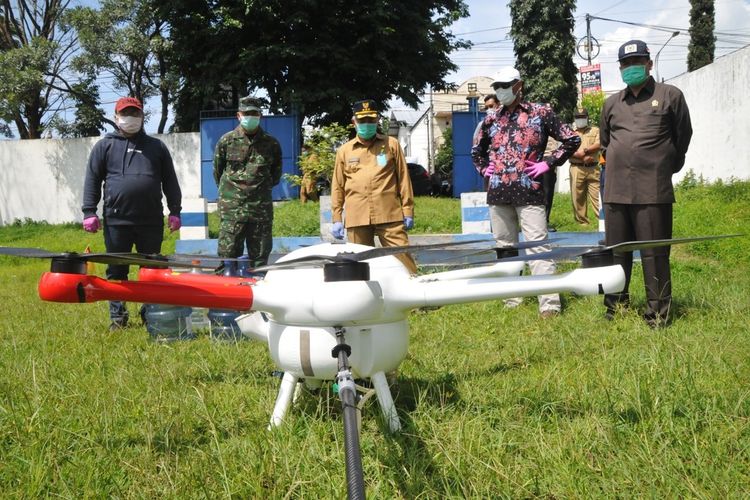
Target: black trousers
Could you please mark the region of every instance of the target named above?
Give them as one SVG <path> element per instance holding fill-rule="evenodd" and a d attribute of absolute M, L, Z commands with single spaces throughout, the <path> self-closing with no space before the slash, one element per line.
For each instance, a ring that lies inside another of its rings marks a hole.
<path fill-rule="evenodd" d="M 627 241 L 635 241 L 659 239 L 668 239 L 672 237 L 672 204 L 650 204 L 640 205 L 618 204 L 605 204 L 606 233 L 605 237 L 607 246 Z M 645 318 L 667 320 L 671 306 L 672 294 L 671 287 L 670 246 L 640 250 L 646 294 L 646 305 Z M 629 287 L 632 269 L 633 252 L 615 254 L 614 263 L 623 266 L 626 278 L 625 288 L 620 294 L 605 294 L 604 303 L 608 310 L 614 310 L 618 303 L 627 306 L 629 302 Z"/>
<path fill-rule="evenodd" d="M 556 168 L 552 167 L 549 171 L 543 174 L 541 181 L 544 192 L 545 202 L 546 220 L 549 225 L 549 219 L 552 208 L 555 188 L 557 179 Z"/>
<path fill-rule="evenodd" d="M 137 252 L 141 253 L 152 254 L 160 253 L 163 239 L 163 225 L 153 226 L 131 225 L 109 225 L 105 223 L 103 229 L 106 252 L 131 252 L 134 246 Z M 128 318 L 128 313 L 124 303 L 119 301 L 110 301 L 110 320 L 126 325 Z M 107 280 L 124 280 L 128 278 L 129 266 L 125 265 L 108 265 L 106 272 Z"/>

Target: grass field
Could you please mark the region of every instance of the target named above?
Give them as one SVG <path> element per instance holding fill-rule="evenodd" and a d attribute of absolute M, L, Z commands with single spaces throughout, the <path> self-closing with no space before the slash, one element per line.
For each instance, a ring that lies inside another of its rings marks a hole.
<path fill-rule="evenodd" d="M 394 395 L 405 430 L 399 435 L 388 435 L 375 401 L 370 400 L 363 410 L 361 440 L 366 486 L 370 498 L 518 498 L 637 497 L 746 498 L 750 496 L 750 275 L 749 237 L 676 247 L 672 258 L 676 316 L 672 327 L 654 332 L 641 322 L 636 310 L 613 322 L 604 321 L 600 297 L 563 296 L 565 312 L 558 318 L 541 322 L 532 299 L 516 310 L 504 310 L 499 300 L 411 314 L 411 351 L 402 365 Z M 36 296 L 36 281 L 48 265 L 43 262 L 0 257 L 0 498 L 344 498 L 346 494 L 342 424 L 337 401 L 331 394 L 304 394 L 283 427 L 271 432 L 265 430 L 279 384 L 265 346 L 259 343 L 217 344 L 206 338 L 168 345 L 150 343 L 145 329 L 137 324 L 119 333 L 108 333 L 107 303 L 77 305 L 42 303 Z M 686 182 L 679 190 L 675 213 L 675 236 L 747 232 L 750 221 L 750 182 L 708 186 Z M 0 245 L 41 247 L 53 250 L 103 250 L 101 235 L 86 235 L 79 226 L 28 223 L 0 228 Z M 461 222 L 456 200 L 417 199 L 417 231 L 458 233 Z M 277 208 L 276 235 L 316 234 L 318 205 L 289 202 Z M 567 196 L 557 196 L 552 221 L 562 230 L 576 230 Z M 640 267 L 636 266 L 631 290 L 636 307 L 644 304 Z M 172 235 L 162 248 L 166 254 L 175 248 Z"/>

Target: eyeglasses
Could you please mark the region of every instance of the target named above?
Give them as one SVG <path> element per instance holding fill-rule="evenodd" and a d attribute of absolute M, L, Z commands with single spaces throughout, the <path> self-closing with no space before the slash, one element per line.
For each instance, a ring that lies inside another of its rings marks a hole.
<path fill-rule="evenodd" d="M 492 88 L 496 90 L 499 88 L 506 89 L 510 88 L 518 82 L 518 80 L 514 80 L 510 82 L 496 82 L 492 84 Z"/>

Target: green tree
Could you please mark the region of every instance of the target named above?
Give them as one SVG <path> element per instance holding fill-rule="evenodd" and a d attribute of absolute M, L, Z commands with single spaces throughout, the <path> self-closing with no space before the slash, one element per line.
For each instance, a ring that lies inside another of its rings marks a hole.
<path fill-rule="evenodd" d="M 70 86 L 67 82 L 69 75 L 68 61 L 76 47 L 74 33 L 59 22 L 70 1 L 48 0 L 44 2 L 21 0 L 14 1 L 2 0 L 0 4 L 0 78 L 0 119 L 14 123 L 21 139 L 35 139 L 40 137 L 49 122 L 65 105 L 65 97 Z"/>
<path fill-rule="evenodd" d="M 462 0 L 416 0 L 409 2 L 384 0 L 356 3 L 345 0 L 226 0 L 217 9 L 210 0 L 188 0 L 184 2 L 160 1 L 168 9 L 175 52 L 183 79 L 177 101 L 178 124 L 181 129 L 197 129 L 198 109 L 234 109 L 238 97 L 247 92 L 261 91 L 267 95 L 271 112 L 288 112 L 294 110 L 314 124 L 347 123 L 351 117 L 350 102 L 369 97 L 383 104 L 394 95 L 413 107 L 418 105 L 420 95 L 428 85 L 438 89 L 447 87 L 446 76 L 457 67 L 448 59 L 451 51 L 466 44 L 449 33 L 448 28 L 456 20 L 469 14 Z"/>
<path fill-rule="evenodd" d="M 71 98 L 75 107 L 75 118 L 73 122 L 66 122 L 58 117 L 50 121 L 50 126 L 56 130 L 63 137 L 86 137 L 99 136 L 104 129 L 104 124 L 108 121 L 105 117 L 105 112 L 100 108 L 91 105 L 92 99 L 95 103 L 99 101 L 99 88 L 95 81 L 94 77 L 90 76 L 77 83 L 71 85 L 73 91 Z M 84 99 L 80 96 L 88 96 Z"/>
<path fill-rule="evenodd" d="M 715 26 L 715 13 L 714 0 L 690 0 L 691 7 L 690 14 L 690 37 L 688 57 L 687 61 L 688 71 L 693 71 L 713 62 L 714 58 L 715 42 L 715 37 L 713 33 Z"/>
<path fill-rule="evenodd" d="M 161 114 L 157 132 L 162 134 L 168 119 L 169 107 L 178 80 L 170 70 L 172 42 L 168 37 L 169 27 L 160 10 L 149 0 L 102 0 L 98 9 L 90 7 L 75 7 L 66 16 L 66 21 L 77 30 L 81 51 L 74 59 L 75 68 L 85 74 L 108 75 L 112 77 L 113 87 L 125 95 L 136 97 L 143 101 L 157 94 L 161 99 Z"/>
<path fill-rule="evenodd" d="M 575 47 L 573 11 L 575 7 L 575 0 L 561 0 L 552 2 L 547 0 L 513 0 L 509 2 L 512 24 L 510 34 L 514 42 L 514 51 L 517 59 L 516 66 L 524 81 L 524 94 L 527 100 L 550 103 L 558 115 L 565 121 L 571 122 L 577 99 L 577 69 L 573 61 Z"/>
<path fill-rule="evenodd" d="M 588 111 L 590 124 L 598 127 L 603 106 L 606 99 L 604 92 L 600 91 L 595 92 L 591 92 L 583 95 L 581 102 L 582 107 Z"/>
<path fill-rule="evenodd" d="M 454 151 L 452 137 L 452 127 L 447 127 L 443 133 L 443 137 L 444 141 L 437 150 L 434 161 L 435 172 L 438 174 L 440 179 L 449 179 L 452 177 L 453 167 Z"/>
<path fill-rule="evenodd" d="M 324 180 L 330 183 L 332 177 L 337 148 L 349 139 L 351 126 L 344 126 L 334 123 L 313 130 L 306 139 L 304 145 L 304 151 L 300 156 L 298 162 L 300 170 L 304 176 L 314 180 Z M 302 181 L 302 176 L 288 175 L 284 178 L 299 186 Z"/>

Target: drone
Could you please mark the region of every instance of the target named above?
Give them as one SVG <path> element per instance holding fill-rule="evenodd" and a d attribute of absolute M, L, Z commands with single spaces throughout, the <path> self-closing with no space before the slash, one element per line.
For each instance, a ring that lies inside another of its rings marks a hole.
<path fill-rule="evenodd" d="M 172 271 L 178 268 L 214 267 L 220 260 L 210 257 L 178 254 L 169 256 L 128 253 L 58 253 L 32 248 L 0 247 L 0 255 L 50 259 L 52 268 L 39 279 L 39 297 L 46 301 L 76 303 L 114 300 L 236 310 L 242 313 L 236 320 L 242 334 L 267 344 L 271 358 L 283 375 L 268 428 L 281 426 L 302 384 L 314 389 L 331 380 L 336 382 L 343 409 L 347 462 L 347 478 L 350 497 L 363 497 L 364 489 L 357 428 L 357 379 L 370 381 L 384 419 L 391 433 L 401 431 L 401 422 L 385 375 L 396 370 L 407 355 L 409 343 L 408 316 L 412 310 L 507 298 L 565 292 L 588 296 L 620 292 L 625 286 L 623 267 L 613 264 L 613 254 L 649 248 L 735 236 L 725 235 L 621 243 L 609 246 L 546 246 L 541 252 L 522 254 L 522 250 L 549 245 L 553 240 L 522 242 L 511 247 L 485 248 L 468 255 L 494 252 L 496 257 L 456 269 L 412 276 L 395 255 L 402 253 L 480 243 L 471 241 L 415 246 L 374 248 L 352 243 L 325 243 L 295 250 L 272 264 L 254 269 L 264 277 L 246 278 Z M 525 261 L 543 259 L 579 259 L 583 266 L 561 274 L 521 276 Z M 86 262 L 142 266 L 135 281 L 111 281 L 86 273 Z"/>

